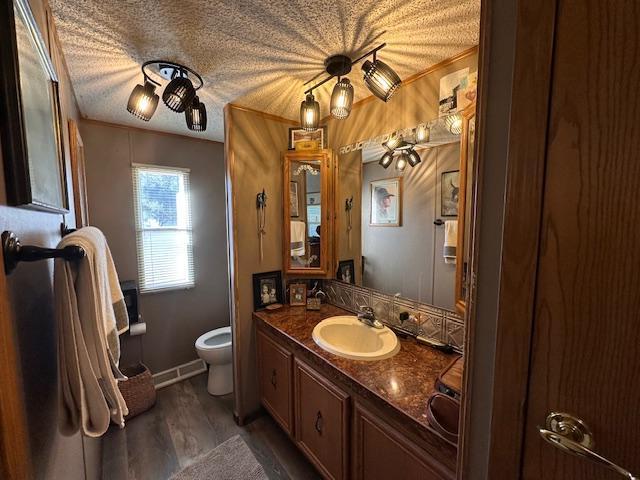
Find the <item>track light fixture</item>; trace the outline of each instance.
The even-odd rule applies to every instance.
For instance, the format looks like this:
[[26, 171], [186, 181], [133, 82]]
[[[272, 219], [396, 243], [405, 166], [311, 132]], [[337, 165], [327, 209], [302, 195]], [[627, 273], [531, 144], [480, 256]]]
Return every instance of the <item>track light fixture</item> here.
[[[364, 74], [364, 81], [373, 94], [384, 101], [388, 101], [401, 85], [401, 80], [393, 69], [376, 58], [377, 52], [386, 46], [385, 42], [354, 60], [345, 55], [336, 55], [329, 57], [325, 60], [325, 70], [328, 76], [308, 89], [304, 92], [307, 96], [301, 107], [301, 123], [303, 129], [307, 129], [303, 110], [308, 115], [312, 104], [306, 102], [314, 90], [334, 77], [338, 77], [338, 81], [334, 87], [331, 98], [330, 111], [333, 117], [339, 119], [346, 119], [349, 115], [352, 107], [354, 94], [352, 85], [348, 78], [342, 78], [351, 72], [352, 66], [360, 62], [369, 56], [373, 56], [373, 61], [366, 60], [362, 67]], [[317, 76], [305, 83], [305, 85], [312, 83]], [[318, 122], [319, 120], [319, 104], [315, 102], [318, 107]], [[317, 123], [312, 130], [318, 127]]]
[[407, 141], [400, 135], [392, 135], [387, 141], [382, 144], [387, 151], [384, 153], [379, 162], [379, 165], [386, 169], [392, 164], [395, 155], [396, 161], [396, 165], [395, 167], [398, 172], [402, 172], [406, 169], [407, 164], [414, 167], [421, 163], [421, 157], [414, 149], [416, 143]]
[[205, 105], [199, 101], [196, 93], [203, 85], [202, 77], [196, 72], [188, 67], [173, 62], [162, 60], [152, 60], [144, 63], [141, 68], [144, 79], [144, 85], [136, 85], [131, 93], [126, 109], [135, 116], [145, 121], [149, 121], [157, 109], [159, 97], [155, 92], [156, 87], [161, 87], [161, 83], [151, 78], [149, 70], [151, 65], [156, 65], [156, 74], [169, 82], [162, 95], [163, 101], [168, 108], [175, 112], [180, 113], [184, 112], [188, 128], [193, 131], [205, 131], [207, 121]]

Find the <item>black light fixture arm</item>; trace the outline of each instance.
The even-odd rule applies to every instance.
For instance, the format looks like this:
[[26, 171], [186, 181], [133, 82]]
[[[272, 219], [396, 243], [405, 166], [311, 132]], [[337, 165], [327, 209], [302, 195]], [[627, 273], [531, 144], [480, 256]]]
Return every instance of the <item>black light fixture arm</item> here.
[[198, 85], [194, 84], [194, 88], [197, 92], [203, 85], [203, 79], [197, 72], [190, 68], [184, 65], [178, 63], [165, 60], [152, 60], [142, 63], [141, 70], [146, 80], [158, 86], [162, 85], [160, 83], [152, 79], [145, 69], [149, 66], [154, 64], [172, 67], [181, 72], [187, 72], [197, 79]]
[[[378, 46], [362, 55], [356, 59], [351, 61], [351, 67], [366, 58], [372, 55], [374, 56], [374, 61], [378, 51], [385, 47], [387, 43], [383, 43]], [[340, 75], [330, 75], [324, 79], [314, 85], [308, 89], [304, 92], [305, 94], [312, 93], [313, 90], [319, 87], [333, 78]]]

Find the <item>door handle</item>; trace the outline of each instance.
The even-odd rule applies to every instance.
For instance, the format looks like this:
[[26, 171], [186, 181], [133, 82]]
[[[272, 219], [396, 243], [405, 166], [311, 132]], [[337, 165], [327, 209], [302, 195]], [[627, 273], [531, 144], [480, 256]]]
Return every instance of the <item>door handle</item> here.
[[274, 388], [278, 387], [277, 386], [277, 383], [276, 370], [274, 369], [272, 370], [271, 383]]
[[640, 480], [640, 478], [634, 475], [625, 469], [597, 453], [593, 450], [594, 444], [593, 434], [587, 425], [580, 419], [570, 414], [553, 412], [548, 415], [546, 422], [546, 428], [538, 427], [539, 432], [542, 438], [547, 442], [565, 452], [578, 457], [587, 459], [612, 470], [620, 474], [630, 480]]
[[319, 412], [318, 410], [315, 423], [315, 430], [321, 435], [322, 435], [323, 425], [323, 418], [320, 410]]

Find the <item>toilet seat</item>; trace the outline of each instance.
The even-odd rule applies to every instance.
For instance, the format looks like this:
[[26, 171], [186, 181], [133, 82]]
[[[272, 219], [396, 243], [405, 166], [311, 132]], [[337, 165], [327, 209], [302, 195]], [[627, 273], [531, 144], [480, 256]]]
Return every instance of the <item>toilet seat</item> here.
[[232, 343], [231, 331], [231, 327], [223, 327], [205, 333], [197, 339], [195, 345], [197, 349], [204, 350], [217, 350], [231, 347]]

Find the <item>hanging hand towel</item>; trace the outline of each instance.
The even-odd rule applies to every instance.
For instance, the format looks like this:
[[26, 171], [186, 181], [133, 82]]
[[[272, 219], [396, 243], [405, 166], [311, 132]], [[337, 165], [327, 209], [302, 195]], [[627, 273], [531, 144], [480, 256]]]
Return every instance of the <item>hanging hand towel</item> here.
[[124, 417], [128, 412], [126, 404], [118, 388], [117, 380], [127, 378], [118, 370], [119, 348], [118, 331], [126, 331], [129, 321], [122, 317], [122, 311], [126, 317], [123, 297], [110, 253], [104, 235], [95, 227], [86, 227], [66, 236], [57, 247], [62, 248], [69, 245], [81, 246], [87, 256], [76, 262], [70, 262], [60, 259], [56, 259], [54, 279], [58, 328], [59, 364], [61, 381], [60, 396], [62, 432], [73, 435], [80, 426], [86, 436], [99, 437], [107, 431], [109, 420], [124, 427]]
[[306, 226], [305, 222], [299, 221], [291, 221], [291, 236], [290, 240], [291, 246], [291, 256], [296, 257], [303, 256], [305, 255], [306, 233]]
[[457, 220], [449, 220], [445, 222], [445, 233], [443, 254], [445, 263], [450, 264], [456, 264], [457, 231], [457, 227], [458, 223]]

